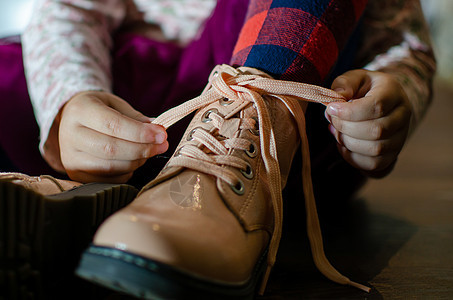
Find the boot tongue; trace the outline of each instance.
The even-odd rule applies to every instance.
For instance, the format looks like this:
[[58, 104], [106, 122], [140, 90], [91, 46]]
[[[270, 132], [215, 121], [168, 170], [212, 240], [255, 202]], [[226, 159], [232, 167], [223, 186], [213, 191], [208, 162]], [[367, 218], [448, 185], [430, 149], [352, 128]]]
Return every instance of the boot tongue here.
[[273, 77], [268, 74], [267, 73], [255, 68], [245, 67], [240, 67], [236, 69], [244, 75], [259, 75], [265, 78], [271, 78]]
[[230, 138], [234, 137], [237, 133], [240, 127], [241, 120], [238, 118], [230, 118], [232, 119], [224, 120], [224, 121], [220, 129], [219, 130], [219, 134], [224, 137], [229, 138]]

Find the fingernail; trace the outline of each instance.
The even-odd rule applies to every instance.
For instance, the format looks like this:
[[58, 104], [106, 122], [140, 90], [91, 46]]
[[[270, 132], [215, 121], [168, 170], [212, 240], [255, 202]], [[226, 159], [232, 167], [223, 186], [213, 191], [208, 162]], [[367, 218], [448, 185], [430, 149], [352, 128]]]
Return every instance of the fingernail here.
[[164, 143], [164, 142], [166, 139], [166, 135], [163, 133], [159, 133], [155, 135], [155, 142], [156, 144], [160, 144]]
[[331, 115], [338, 116], [338, 113], [340, 108], [338, 104], [336, 103], [332, 103], [334, 104], [329, 104], [329, 105], [327, 109], [329, 114]]
[[334, 92], [340, 93], [345, 91], [345, 89], [340, 87], [333, 90], [336, 91]]

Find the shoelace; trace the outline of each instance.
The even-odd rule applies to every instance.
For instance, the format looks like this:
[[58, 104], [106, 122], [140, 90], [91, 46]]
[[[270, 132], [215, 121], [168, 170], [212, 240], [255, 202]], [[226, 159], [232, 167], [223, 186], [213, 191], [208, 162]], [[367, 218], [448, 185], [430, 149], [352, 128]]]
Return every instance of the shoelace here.
[[[263, 293], [276, 258], [282, 232], [283, 207], [281, 178], [274, 135], [270, 115], [262, 95], [271, 95], [283, 102], [291, 113], [296, 121], [301, 138], [303, 187], [307, 218], [307, 232], [311, 247], [313, 259], [319, 271], [332, 281], [353, 286], [365, 291], [370, 292], [368, 287], [352, 281], [338, 272], [330, 263], [324, 253], [321, 230], [318, 218], [311, 177], [310, 159], [305, 124], [305, 115], [298, 101], [305, 101], [321, 103], [326, 105], [331, 102], [346, 101], [342, 96], [331, 90], [317, 86], [295, 82], [277, 80], [258, 75], [252, 75], [242, 72], [227, 65], [222, 65], [215, 68], [211, 74], [208, 86], [201, 95], [165, 112], [152, 122], [167, 128], [189, 114], [224, 98], [230, 101], [242, 100], [247, 104], [253, 103], [257, 111], [259, 128], [260, 144], [263, 161], [268, 179], [274, 215], [274, 228], [269, 246], [267, 260], [267, 268], [259, 292]], [[239, 182], [235, 174], [221, 165], [227, 165], [243, 170], [248, 166], [241, 158], [226, 156], [228, 148], [236, 148], [244, 150], [250, 146], [250, 142], [238, 138], [234, 139], [220, 140], [204, 130], [195, 130], [192, 135], [215, 155], [210, 155], [195, 147], [184, 147], [170, 160], [169, 165], [185, 167], [215, 176], [224, 180], [234, 187]], [[229, 121], [221, 119], [216, 113], [211, 113], [214, 122], [214, 126], [220, 128], [222, 122]], [[243, 126], [249, 129], [255, 125], [253, 121], [247, 120]]]

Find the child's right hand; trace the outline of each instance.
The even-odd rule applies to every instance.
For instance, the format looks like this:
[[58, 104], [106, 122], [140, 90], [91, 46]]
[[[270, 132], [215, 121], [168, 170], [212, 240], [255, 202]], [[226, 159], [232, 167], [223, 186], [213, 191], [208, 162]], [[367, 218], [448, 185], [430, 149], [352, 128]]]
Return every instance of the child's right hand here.
[[159, 125], [151, 124], [151, 119], [132, 108], [127, 102], [109, 93], [94, 91], [90, 91], [77, 94], [66, 103], [61, 112], [61, 119], [59, 129], [59, 140], [61, 159], [63, 165], [70, 179], [81, 182], [111, 182], [115, 183], [126, 182], [137, 168], [143, 165], [147, 159], [155, 155], [163, 153], [168, 149], [167, 135], [165, 129]]

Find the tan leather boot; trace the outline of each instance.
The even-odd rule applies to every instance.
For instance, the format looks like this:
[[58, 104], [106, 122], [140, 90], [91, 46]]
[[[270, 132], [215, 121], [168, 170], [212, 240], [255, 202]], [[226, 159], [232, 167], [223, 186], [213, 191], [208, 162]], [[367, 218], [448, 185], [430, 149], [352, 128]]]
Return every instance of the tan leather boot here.
[[[198, 110], [174, 154], [157, 178], [148, 184], [128, 207], [115, 214], [102, 225], [96, 234], [93, 245], [85, 252], [78, 271], [78, 275], [111, 288], [148, 299], [202, 299], [253, 298], [258, 283], [263, 291], [277, 252], [282, 226], [282, 202], [281, 189], [285, 185], [293, 157], [300, 144], [301, 136], [303, 149], [307, 149], [305, 132], [304, 106], [299, 100], [318, 101], [342, 101], [341, 97], [332, 91], [299, 83], [278, 81], [255, 69], [247, 68], [235, 69], [226, 65], [216, 68], [211, 76], [210, 83], [202, 95], [158, 117], [154, 122], [167, 127], [192, 111]], [[310, 179], [303, 181], [307, 201], [309, 230], [315, 261], [322, 272], [336, 282], [357, 285], [341, 275], [329, 264], [324, 255]], [[304, 173], [310, 177], [308, 152], [304, 151]]]
[[136, 196], [137, 191], [133, 186], [114, 184], [82, 184], [71, 181], [61, 180], [48, 176], [33, 177], [18, 173], [0, 173], [0, 299], [67, 299], [67, 292], [76, 265], [82, 251], [89, 243], [95, 231], [101, 222], [112, 213], [125, 206]]

